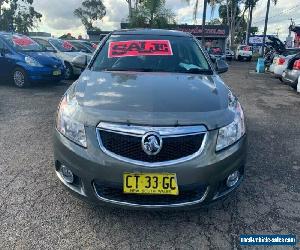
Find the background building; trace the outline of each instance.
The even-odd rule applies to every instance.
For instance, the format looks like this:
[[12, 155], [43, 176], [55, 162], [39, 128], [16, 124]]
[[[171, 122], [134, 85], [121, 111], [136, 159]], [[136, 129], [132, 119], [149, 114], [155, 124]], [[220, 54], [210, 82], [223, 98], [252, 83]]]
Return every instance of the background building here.
[[[203, 32], [202, 25], [174, 25], [176, 26], [172, 26], [168, 28], [171, 29], [187, 32], [193, 34], [197, 39], [201, 40], [202, 38], [203, 33], [204, 31], [205, 42], [205, 46], [208, 47], [220, 47], [224, 51], [226, 47], [226, 38], [227, 40], [229, 34], [229, 30], [228, 26], [224, 25], [206, 25], [204, 30]], [[91, 41], [99, 41], [103, 39], [109, 32], [110, 31], [88, 31], [87, 34], [88, 34]], [[121, 29], [126, 29], [129, 27], [129, 23], [121, 23]]]

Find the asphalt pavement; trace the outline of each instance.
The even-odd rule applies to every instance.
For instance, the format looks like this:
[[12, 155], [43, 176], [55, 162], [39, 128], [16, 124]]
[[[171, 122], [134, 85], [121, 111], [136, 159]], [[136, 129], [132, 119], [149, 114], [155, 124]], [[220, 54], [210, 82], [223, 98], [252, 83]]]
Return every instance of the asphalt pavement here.
[[[230, 66], [230, 71], [222, 76], [239, 98], [245, 110], [247, 121], [249, 151], [245, 180], [236, 193], [226, 200], [201, 209], [190, 211], [162, 212], [137, 211], [100, 207], [83, 202], [65, 190], [55, 175], [53, 162], [52, 133], [54, 125], [54, 117], [57, 105], [62, 95], [70, 84], [35, 86], [29, 89], [18, 89], [6, 83], [0, 83], [0, 249], [215, 249], [241, 249], [239, 242], [239, 234], [295, 234], [300, 238], [300, 95], [268, 74], [258, 75], [251, 71], [255, 65], [245, 62], [233, 62]], [[271, 249], [283, 249], [280, 247]]]

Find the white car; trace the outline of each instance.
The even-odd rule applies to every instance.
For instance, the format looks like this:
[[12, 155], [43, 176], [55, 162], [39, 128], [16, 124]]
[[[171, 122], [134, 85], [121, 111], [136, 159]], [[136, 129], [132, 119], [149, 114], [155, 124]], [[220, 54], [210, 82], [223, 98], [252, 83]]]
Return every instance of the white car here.
[[[284, 54], [280, 55], [276, 54], [278, 55], [274, 56], [273, 63], [270, 65], [269, 70], [272, 73], [274, 73], [275, 67], [278, 69], [276, 69], [277, 73], [276, 72], [277, 77], [279, 77], [283, 74], [280, 72], [283, 72], [282, 69], [283, 66], [281, 66], [277, 67], [278, 63], [279, 64], [283, 65], [284, 64], [283, 59], [279, 60], [280, 58], [284, 58], [285, 60], [289, 55], [293, 56], [300, 52], [300, 48], [287, 48]], [[285, 69], [284, 67], [283, 71]]]
[[54, 52], [57, 57], [64, 61], [66, 67], [65, 78], [66, 79], [71, 79], [75, 76], [79, 76], [81, 74], [82, 70], [82, 69], [73, 64], [73, 59], [81, 55], [84, 55], [91, 59], [91, 55], [84, 53], [77, 49], [69, 42], [65, 40], [58, 39], [50, 37], [32, 37], [33, 41], [34, 40], [48, 50]]
[[245, 45], [239, 45], [236, 51], [236, 60], [244, 60], [246, 59], [247, 61], [251, 61], [253, 54], [253, 50], [251, 46]]
[[[274, 58], [272, 66], [273, 72], [275, 77], [282, 81], [282, 75], [285, 70], [286, 69], [291, 58], [292, 58], [296, 55], [289, 55], [285, 57], [283, 56], [279, 56]], [[271, 69], [270, 70], [271, 72]]]

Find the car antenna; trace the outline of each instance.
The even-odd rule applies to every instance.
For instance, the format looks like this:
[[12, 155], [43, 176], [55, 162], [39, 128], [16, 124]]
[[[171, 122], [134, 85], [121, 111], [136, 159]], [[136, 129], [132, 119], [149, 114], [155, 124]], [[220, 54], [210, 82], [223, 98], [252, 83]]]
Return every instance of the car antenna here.
[[175, 127], [178, 127], [179, 125], [179, 121], [177, 120], [176, 119]]

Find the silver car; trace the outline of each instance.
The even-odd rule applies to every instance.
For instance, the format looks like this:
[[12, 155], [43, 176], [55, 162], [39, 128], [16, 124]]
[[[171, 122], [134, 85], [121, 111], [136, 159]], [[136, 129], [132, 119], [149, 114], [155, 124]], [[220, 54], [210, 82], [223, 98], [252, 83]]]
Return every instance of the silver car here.
[[238, 100], [217, 74], [226, 72], [229, 68], [225, 61], [217, 60], [215, 69], [195, 37], [189, 34], [177, 31], [138, 29], [116, 31], [109, 35], [99, 46], [88, 66], [77, 81], [69, 88], [59, 104], [54, 135], [54, 154], [56, 174], [63, 184], [81, 197], [97, 203], [124, 207], [154, 209], [187, 208], [209, 203], [225, 196], [237, 188], [243, 179], [246, 159], [246, 134], [244, 112]]
[[57, 57], [64, 61], [66, 67], [65, 78], [66, 79], [71, 79], [74, 77], [79, 76], [82, 72], [82, 68], [78, 67], [73, 62], [74, 58], [83, 55], [87, 56], [89, 61], [91, 57], [92, 56], [77, 49], [69, 42], [64, 40], [48, 37], [32, 37], [32, 40], [33, 39], [49, 51], [50, 51], [54, 52]]

